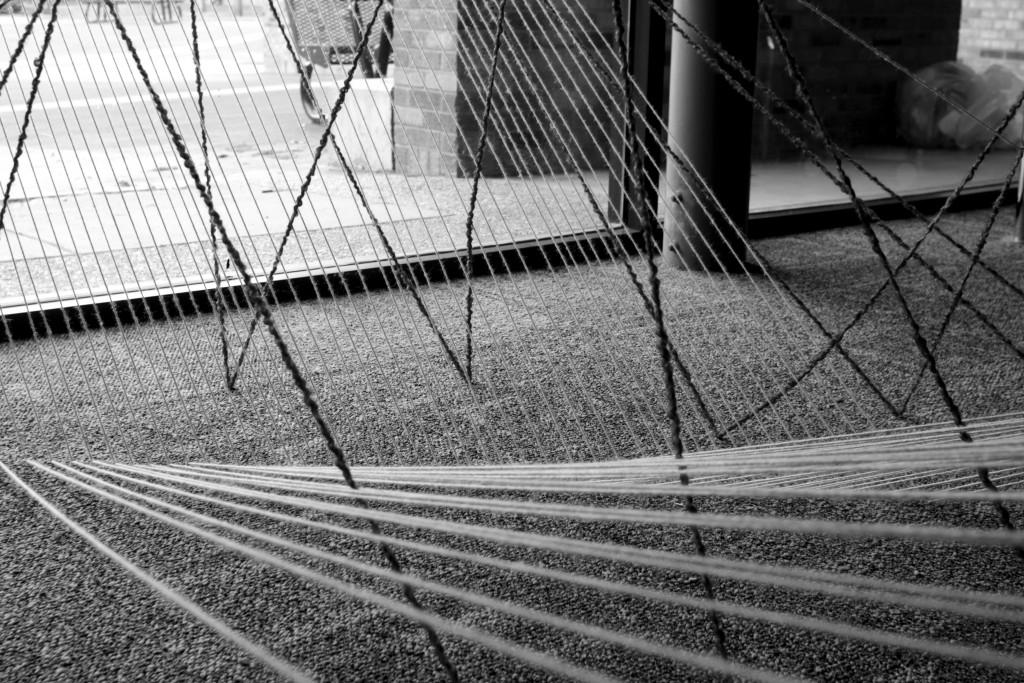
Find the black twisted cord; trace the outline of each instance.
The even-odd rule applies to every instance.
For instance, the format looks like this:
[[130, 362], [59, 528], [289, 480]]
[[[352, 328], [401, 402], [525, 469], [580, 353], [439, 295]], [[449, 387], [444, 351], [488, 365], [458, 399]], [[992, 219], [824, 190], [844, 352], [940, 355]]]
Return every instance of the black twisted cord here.
[[17, 61], [24, 50], [24, 47], [28, 38], [31, 33], [36, 22], [43, 11], [46, 3], [40, 0], [37, 5], [17, 42], [14, 50], [11, 54], [7, 64], [0, 76], [0, 93], [1, 95], [12, 73]]
[[[619, 80], [624, 84], [622, 112], [626, 127], [627, 146], [625, 164], [631, 168], [634, 181], [631, 194], [635, 195], [641, 221], [641, 231], [645, 258], [648, 269], [648, 286], [656, 331], [664, 385], [667, 415], [670, 423], [670, 440], [674, 454], [681, 458], [683, 450], [680, 434], [681, 428], [674, 372], [668, 350], [668, 340], [660, 291], [661, 282], [656, 255], [653, 211], [640, 192], [640, 183], [643, 176], [639, 132], [635, 121], [639, 113], [629, 84], [629, 58], [626, 43], [624, 18], [619, 0], [613, 0], [615, 25], [615, 42], [620, 64]], [[685, 470], [681, 470], [681, 477], [686, 478]]]
[[[960, 102], [939, 90], [908, 69], [883, 51], [843, 25], [837, 20], [823, 11], [819, 6], [807, 0], [795, 0], [801, 5], [816, 15], [821, 19], [867, 50], [874, 56], [887, 64], [935, 96], [945, 104], [955, 109], [961, 114], [966, 116], [978, 124], [992, 132], [991, 127]], [[1002, 137], [1002, 131], [996, 134], [1005, 144], [1017, 144]]]
[[[885, 280], [854, 315], [846, 326], [835, 335], [826, 347], [811, 359], [800, 374], [790, 380], [774, 394], [734, 423], [726, 431], [730, 431], [745, 424], [759, 413], [773, 405], [807, 378], [831, 352], [836, 349], [845, 337], [870, 310], [889, 287], [889, 281]], [[969, 310], [1001, 341], [1024, 360], [1024, 352], [1017, 348], [1015, 342], [1007, 336], [964, 296], [960, 304]], [[896, 242], [908, 251], [894, 269], [898, 275], [914, 257], [930, 270], [934, 268], [927, 262], [915, 255], [927, 234], [923, 235], [913, 246], [909, 245], [895, 234], [891, 233]], [[942, 275], [937, 278], [951, 293], [955, 290]], [[868, 207], [868, 213], [877, 219], [877, 215]]]
[[[671, 21], [670, 12], [685, 26], [694, 32], [715, 54], [711, 55], [707, 50], [672, 21], [672, 26], [700, 55], [703, 59], [736, 89], [742, 88], [737, 81], [717, 63], [716, 58], [722, 60], [741, 78], [752, 85], [757, 92], [768, 97], [772, 109], [779, 109], [799, 123], [815, 138], [820, 139], [820, 133], [812, 122], [744, 66], [718, 43], [709, 37], [683, 15], [673, 10], [666, 0], [651, 0], [654, 11], [667, 21]], [[950, 195], [950, 199], [934, 218], [927, 217], [904, 197], [888, 186], [844, 149], [836, 148], [846, 163], [850, 164], [889, 196], [899, 202], [901, 207], [926, 224], [935, 232], [966, 257], [971, 258], [971, 251], [937, 223], [939, 219], [959, 196], [998, 140], [1003, 140], [1002, 134], [1006, 127], [1004, 123], [998, 127], [994, 141], [982, 152], [963, 183]], [[766, 116], [787, 140], [795, 146], [835, 184], [842, 190], [841, 181], [825, 167], [803, 141], [793, 135], [787, 126], [768, 108], [744, 89], [739, 93], [749, 100], [759, 112]], [[1024, 289], [1013, 283], [982, 259], [978, 265], [1024, 300]], [[869, 208], [870, 213], [878, 225], [903, 248], [908, 248], [905, 242]], [[918, 261], [952, 293], [953, 288], [931, 264], [915, 255], [914, 259]], [[963, 305], [981, 318], [980, 312], [965, 299]], [[994, 330], [1004, 343], [1006, 338]], [[983, 323], [991, 327], [990, 322], [982, 318]]]
[[[829, 341], [836, 340], [835, 349], [896, 418], [900, 416], [898, 409], [870, 377], [863, 368], [846, 350], [814, 312], [803, 298], [782, 278], [775, 275], [767, 259], [749, 240], [744, 246], [755, 256], [767, 275], [771, 277]], [[704, 199], [727, 223], [731, 218], [695, 171], [691, 164], [680, 156], [671, 146], [666, 145], [666, 151], [678, 166], [690, 179], [690, 186], [698, 191]]]
[[[1020, 97], [997, 128], [997, 133], [981, 152], [966, 175], [933, 218], [929, 219], [927, 229], [911, 247], [878, 217], [876, 212], [866, 205], [861, 208], [876, 222], [907, 252], [893, 271], [897, 274], [913, 259], [920, 263], [950, 292], [956, 291], [953, 285], [926, 260], [917, 253], [922, 243], [934, 231], [942, 235], [937, 223], [962, 193], [997, 142], [1001, 133], [1011, 122], [1021, 104]], [[725, 70], [703, 45], [687, 34], [673, 19], [663, 0], [651, 0], [653, 10], [672, 24], [673, 30], [680, 34], [703, 59], [756, 109], [775, 125], [782, 135], [828, 178], [845, 192], [842, 181], [833, 174], [803, 140], [798, 137], [767, 107], [738, 82], [734, 76]], [[890, 285], [887, 279], [855, 315], [849, 324], [837, 334], [825, 349], [814, 357], [803, 372], [791, 380], [772, 396], [728, 427], [722, 435], [741, 426], [794, 389], [835, 349], [845, 336], [868, 311]], [[682, 15], [675, 13], [675, 17], [688, 26], [708, 45], [717, 51], [722, 59], [762, 90], [777, 100], [777, 95], [747, 71], [723, 48], [708, 38]], [[1024, 359], [1024, 353], [965, 296], [960, 303], [970, 311], [1001, 341]], [[812, 126], [802, 117], [797, 116], [805, 126]], [[963, 249], [962, 245], [948, 237], [955, 246]]]
[[853, 202], [862, 230], [879, 262], [885, 271], [891, 287], [899, 303], [911, 332], [914, 343], [927, 364], [945, 403], [956, 425], [961, 428], [960, 436], [965, 441], [972, 440], [963, 421], [960, 408], [953, 397], [946, 381], [939, 369], [935, 355], [925, 339], [919, 323], [913, 313], [873, 227], [871, 218], [864, 210], [863, 201], [857, 196], [851, 180], [846, 171], [842, 158], [835, 150], [837, 146], [827, 129], [811, 97], [805, 77], [789, 47], [788, 40], [778, 25], [775, 15], [765, 0], [756, 0], [772, 34], [775, 38], [784, 57], [787, 71], [795, 83], [797, 96], [820, 132], [827, 149], [832, 157], [841, 180]]
[[1024, 181], [1021, 181], [1021, 185], [1019, 188], [1015, 198], [1015, 208], [1014, 215], [1015, 219], [1019, 219], [1024, 208]]
[[[574, 172], [584, 191], [592, 210], [599, 219], [602, 230], [607, 236], [606, 244], [613, 256], [623, 265], [629, 279], [640, 296], [647, 312], [654, 321], [656, 315], [655, 308], [630, 261], [621, 246], [619, 236], [613, 231], [606, 215], [577, 165]], [[719, 429], [688, 367], [683, 361], [676, 347], [669, 338], [668, 344], [673, 363], [684, 379], [693, 396], [702, 419], [707, 423], [714, 438], [722, 446], [729, 439]]]
[[[224, 227], [223, 221], [213, 202], [209, 188], [205, 185], [181, 135], [176, 128], [164, 103], [155, 89], [141, 58], [122, 21], [113, 0], [104, 0], [120, 37], [130, 55], [175, 150], [184, 165], [208, 212], [233, 263], [243, 279], [247, 295], [267, 328], [295, 385], [299, 392], [347, 485], [354, 489], [358, 488], [346, 459], [330, 427], [323, 416], [318, 399], [299, 367], [274, 320], [269, 304], [260, 287], [253, 278], [246, 263]], [[430, 626], [422, 625], [450, 679], [457, 682], [458, 677], [442, 647], [439, 638]], [[384, 541], [379, 541], [378, 546], [391, 569], [397, 574], [402, 574], [402, 567], [396, 555]], [[402, 581], [404, 596], [415, 609], [424, 610], [412, 588]], [[379, 525], [371, 519], [369, 526], [374, 535], [380, 535]]]
[[[630, 62], [626, 44], [625, 27], [620, 3], [613, 0], [615, 19], [615, 41], [620, 63], [619, 74], [615, 74], [620, 83], [620, 88], [624, 103], [622, 112], [626, 129], [625, 133], [627, 142], [624, 151], [624, 165], [631, 170], [633, 179], [632, 186], [628, 189], [639, 199], [631, 202], [636, 209], [641, 225], [641, 230], [645, 234], [652, 230], [656, 219], [654, 210], [643, 198], [640, 185], [645, 177], [643, 170], [643, 159], [640, 136], [635, 120], [642, 115], [635, 102], [630, 85], [631, 81], [629, 70]], [[620, 218], [625, 222], [625, 215]]]
[[[942, 341], [954, 314], [960, 303], [967, 285], [980, 258], [980, 254], [988, 243], [993, 228], [1006, 195], [1011, 187], [1021, 163], [1021, 156], [1017, 155], [1016, 160], [1006, 177], [999, 193], [990, 211], [984, 230], [976, 246], [971, 262], [962, 278], [952, 302], [948, 308], [933, 343], [933, 348], [937, 350]], [[1009, 530], [1017, 530], [1013, 521], [1007, 507], [999, 500], [994, 500], [993, 505], [1002, 527]], [[978, 467], [976, 473], [982, 486], [991, 492], [998, 493], [1000, 489], [992, 482], [989, 467]], [[923, 377], [926, 370], [923, 364], [904, 400], [903, 410], [905, 410]], [[1014, 553], [1024, 561], [1024, 548], [1014, 546]]]
[[[583, 175], [580, 165], [575, 160], [558, 125], [551, 116], [551, 109], [542, 106], [539, 111], [546, 115], [547, 120], [565, 157], [571, 164], [572, 172], [580, 183], [594, 213], [599, 221], [604, 238], [602, 242], [612, 256], [622, 264], [631, 282], [636, 289], [649, 315], [654, 319], [654, 308], [629, 259], [622, 247], [620, 236], [612, 229], [608, 219]], [[676, 368], [684, 378], [696, 402], [700, 416], [708, 425], [710, 434], [719, 445], [725, 445], [729, 439], [716, 435], [719, 430], [689, 369], [682, 360], [674, 345], [669, 339], [669, 349]], [[617, 86], [617, 76], [599, 64], [594, 64], [595, 68], [601, 70], [613, 86]], [[544, 0], [548, 10], [556, 11], [550, 0]], [[560, 164], [564, 172], [568, 172], [569, 167], [563, 160]], [[564, 117], [560, 116], [562, 124], [568, 125]]]
[[[687, 367], [682, 362], [674, 346], [670, 347], [675, 365], [684, 377], [697, 402], [698, 408], [702, 416], [711, 426], [715, 440], [722, 443], [728, 439], [728, 434], [741, 426], [774, 401], [769, 402], [741, 420], [722, 430], [718, 429]], [[613, 255], [620, 259], [641, 296], [648, 311], [654, 317], [653, 308], [630, 264], [618, 248], [618, 238], [611, 230], [605, 215], [578, 168], [574, 170], [593, 209], [609, 236]], [[899, 417], [898, 410], [861, 366], [838, 342], [836, 349], [894, 416]], [[721, 208], [704, 185], [701, 178], [697, 177], [688, 161], [684, 160], [671, 146], [666, 146], [665, 151], [690, 178], [693, 185], [721, 214]], [[809, 318], [830, 342], [834, 337], [803, 299], [782, 278], [775, 278], [786, 293]], [[770, 271], [767, 260], [749, 243], [747, 247], [759, 258], [766, 270]], [[571, 157], [563, 142], [562, 146], [567, 155]], [[787, 392], [799, 384], [794, 382]], [[619, 86], [618, 81], [612, 81], [613, 86]], [[632, 86], [637, 87], [631, 76]], [[648, 130], [654, 131], [648, 122]], [[722, 214], [728, 220], [728, 214]]]
[[[375, 18], [364, 29], [360, 5], [360, 0], [348, 0], [348, 17], [350, 29], [353, 36], [358, 36], [361, 42], [364, 38], [368, 41], [373, 29]], [[367, 49], [358, 53], [354, 59], [358, 62], [364, 78], [374, 78], [378, 76], [372, 56]]]
[[[650, 299], [653, 310], [666, 397], [667, 409], [671, 430], [671, 442], [675, 458], [680, 461], [679, 472], [680, 483], [685, 487], [689, 485], [690, 480], [683, 462], [683, 447], [680, 435], [681, 428], [673, 367], [669, 347], [669, 337], [665, 324], [660, 292], [661, 282], [655, 253], [654, 236], [654, 215], [645, 201], [641, 203], [641, 219], [649, 278]], [[620, 77], [624, 95], [623, 110], [627, 128], [626, 132], [633, 147], [632, 160], [637, 187], [640, 177], [639, 138], [634, 119], [637, 109], [630, 86], [629, 59], [625, 36], [626, 30], [620, 0], [611, 0], [615, 22], [615, 43], [620, 63]], [[718, 614], [713, 611], [708, 613], [718, 654], [724, 658], [728, 656], [724, 631]], [[702, 534], [698, 528], [690, 527], [697, 555], [703, 558], [707, 553]], [[716, 600], [714, 587], [708, 575], [699, 574], [705, 596], [712, 601]], [[684, 499], [684, 508], [688, 514], [697, 513], [697, 508], [692, 496], [686, 495]]]
[[[886, 185], [846, 151], [840, 150], [845, 160], [892, 198], [897, 200], [903, 209], [907, 211], [914, 217], [927, 224], [932, 220], [926, 216], [914, 205], [901, 195]], [[976, 264], [1020, 298], [1024, 300], [1024, 290], [980, 258]], [[965, 257], [972, 257], [971, 251], [938, 224], [934, 225], [934, 232], [945, 240]], [[879, 225], [885, 229], [890, 237], [897, 237], [896, 233], [879, 221]], [[930, 268], [930, 273], [937, 279], [942, 280], [940, 273]], [[902, 240], [896, 239], [902, 248], [908, 248]]]
[[[191, 46], [200, 123], [201, 147], [203, 159], [203, 176], [205, 184], [212, 194], [212, 186], [211, 169], [209, 161], [209, 140], [205, 107], [203, 82], [201, 68], [197, 20], [197, 0], [190, 0], [189, 7], [191, 38]], [[223, 295], [217, 241], [217, 232], [211, 218], [210, 223], [210, 233], [211, 255], [215, 285], [214, 302], [218, 322], [220, 345], [225, 382], [229, 390], [234, 389], [231, 382], [230, 365], [226, 324], [226, 306]]]
[[[999, 192], [991, 208], [981, 235], [973, 253], [968, 268], [954, 294], [953, 300], [945, 314], [933, 342], [933, 348], [937, 350], [938, 346], [942, 343], [953, 316], [963, 298], [968, 282], [980, 260], [980, 255], [988, 243], [994, 226], [1006, 197], [1010, 190], [1021, 163], [1021, 155], [1016, 155], [1014, 164], [1006, 176]], [[927, 368], [922, 364], [910, 388], [906, 393], [901, 405], [901, 411], [905, 412], [922, 379]]]
[[[1012, 168], [1006, 177], [998, 197], [994, 203], [982, 235], [977, 245], [970, 265], [964, 275], [953, 301], [948, 309], [933, 344], [936, 349], [941, 342], [957, 308], [982, 251], [987, 243], [1004, 199], [1021, 164], [1021, 156], [1018, 155]], [[993, 505], [1002, 527], [1011, 530], [1017, 529], [1008, 510], [1002, 501], [994, 500]], [[976, 468], [976, 473], [983, 487], [992, 492], [999, 492], [998, 488], [991, 479], [989, 467]], [[923, 366], [919, 371], [915, 381], [906, 398], [907, 404], [924, 374]], [[1024, 561], [1024, 548], [1014, 546], [1014, 553]]]
[[[280, 265], [287, 242], [294, 229], [302, 205], [311, 185], [321, 157], [327, 145], [331, 144], [365, 212], [370, 218], [391, 262], [400, 286], [410, 292], [418, 309], [427, 322], [449, 360], [463, 379], [469, 383], [467, 374], [461, 363], [430, 314], [418, 291], [411, 268], [399, 259], [369, 203], [361, 184], [339, 145], [333, 133], [333, 126], [340, 112], [351, 86], [358, 60], [354, 58], [339, 93], [326, 120], [325, 129], [314, 151], [314, 158], [293, 204], [293, 208], [267, 278], [268, 286]], [[312, 93], [312, 89], [274, 0], [270, 0], [268, 5], [300, 77], [300, 86], [305, 92]], [[250, 323], [229, 386], [235, 385], [258, 322], [255, 318]], [[366, 50], [370, 34], [382, 7], [384, 0], [379, 0], [356, 53]], [[323, 120], [322, 111], [318, 102], [312, 97], [312, 102]]]
[[[293, 204], [285, 229], [268, 273], [266, 291], [280, 267], [287, 244], [294, 231], [297, 219], [318, 167], [319, 161], [328, 142], [322, 134], [319, 143], [314, 150], [313, 163], [304, 178]], [[325, 119], [297, 54], [287, 34], [288, 33], [275, 2], [270, 0], [268, 6], [289, 51], [300, 78], [300, 89], [309, 96], [310, 101], [316, 106], [321, 120]], [[347, 72], [335, 104], [339, 112], [348, 94], [358, 61], [359, 51], [367, 49], [369, 31], [362, 36], [355, 56]], [[229, 390], [235, 388], [241, 368], [246, 358], [258, 320], [254, 318], [250, 322], [246, 337], [242, 344], [232, 373], [228, 381]], [[334, 117], [326, 125], [327, 138], [335, 144], [335, 148], [343, 162], [348, 163], [334, 139], [333, 130]]]
[[[698, 176], [690, 163], [682, 158], [670, 145], [665, 145], [665, 151], [676, 163], [679, 168], [690, 177], [691, 184], [718, 213], [729, 222], [730, 218], [705, 185], [703, 179]], [[837, 351], [890, 411], [895, 417], [900, 417], [898, 409], [867, 374], [857, 361], [838, 342], [835, 347]], [[809, 306], [782, 278], [774, 277], [777, 283], [830, 342], [835, 338]], [[752, 244], [746, 243], [747, 248], [756, 255], [767, 274], [771, 275], [771, 269], [766, 258]], [[741, 70], [745, 70], [742, 64], [716, 43], [708, 38], [709, 42], [717, 46], [729, 62]], [[722, 439], [726, 434], [722, 432], [718, 432], [715, 438]], [[708, 60], [713, 59], [704, 52], [703, 59]], [[633, 88], [637, 87], [635, 81], [631, 78]], [[648, 129], [653, 132], [653, 128], [647, 123]], [[736, 424], [729, 428], [734, 429], [740, 425]], [[764, 87], [759, 81], [755, 84]], [[648, 101], [647, 106], [654, 108]], [[668, 15], [662, 15], [667, 21]], [[900, 240], [894, 233], [894, 239]], [[780, 100], [786, 106], [790, 105]], [[935, 271], [936, 277], [940, 275]]]
[[[861, 202], [857, 201], [855, 206], [863, 228], [871, 243], [873, 250], [884, 267], [913, 334], [915, 343], [935, 380], [943, 399], [956, 425], [960, 430], [960, 438], [967, 443], [973, 441], [962, 418], [961, 412], [937, 366], [937, 360], [926, 340], [893, 273], [892, 267], [881, 247], [876, 234], [871, 228]], [[776, 38], [786, 60], [787, 69], [797, 88], [797, 95], [820, 130], [828, 148], [833, 154], [839, 173], [853, 196], [852, 183], [843, 168], [840, 156], [834, 152], [835, 144], [825, 127], [810, 97], [806, 81], [795, 59], [771, 9], [764, 0], [757, 0], [770, 30]], [[999, 201], [995, 203], [978, 249], [979, 255], [987, 240], [989, 233], [998, 213], [1002, 198], [1012, 182], [1018, 164], [1016, 162], [1001, 190]], [[975, 258], [956, 291], [953, 302], [944, 321], [943, 330], [958, 306], [977, 259]], [[994, 500], [993, 505], [1002, 526], [1011, 531], [1016, 529], [1008, 510], [1000, 500]], [[991, 480], [988, 468], [980, 467], [976, 471], [980, 481], [985, 488], [995, 493], [999, 490]], [[1024, 561], [1024, 548], [1017, 547], [1014, 552]], [[936, 346], [941, 340], [940, 336], [936, 341]]]
[[[572, 169], [586, 196], [593, 212], [599, 221], [602, 231], [606, 236], [604, 243], [614, 258], [622, 264], [630, 281], [639, 295], [648, 314], [654, 320], [656, 315], [654, 306], [622, 246], [619, 237], [612, 228], [607, 216], [586, 180], [578, 163], [574, 162], [574, 157], [560, 133], [558, 140], [565, 156], [573, 162]], [[689, 368], [683, 361], [677, 349], [669, 338], [668, 344], [673, 363], [682, 376], [696, 403], [699, 414], [709, 427], [711, 433], [719, 444], [723, 445], [729, 440], [727, 434], [718, 428], [705, 400]], [[618, 85], [617, 77], [608, 74], [613, 84]], [[553, 130], [558, 131], [557, 125], [549, 118]]]
[[[675, 457], [682, 457], [683, 448], [680, 435], [681, 429], [674, 373], [668, 350], [668, 335], [666, 330], [660, 292], [660, 277], [655, 256], [653, 212], [639, 190], [642, 174], [642, 161], [639, 134], [636, 124], [636, 117], [639, 113], [629, 83], [629, 59], [625, 34], [626, 30], [620, 0], [612, 0], [615, 23], [615, 43], [619, 58], [620, 68], [619, 78], [623, 86], [622, 91], [623, 97], [622, 112], [626, 128], [627, 142], [625, 164], [631, 168], [633, 177], [632, 192], [639, 201], [634, 204], [639, 206], [644, 252], [649, 274], [648, 285], [657, 338], [666, 398], [666, 410], [670, 425], [670, 440]], [[685, 471], [681, 470], [681, 477], [686, 477]]]
[[[588, 199], [595, 214], [600, 221], [604, 232], [609, 236], [608, 242], [613, 253], [625, 267], [627, 274], [643, 301], [646, 310], [653, 320], [657, 321], [658, 313], [656, 308], [624, 252], [620, 249], [619, 237], [613, 232], [606, 216], [577, 165], [574, 165], [574, 171]], [[719, 443], [725, 442], [725, 438], [717, 427], [708, 407], [688, 367], [682, 360], [671, 340], [666, 336], [670, 354], [675, 365], [679, 370], [696, 402], [700, 414], [710, 427], [712, 432]], [[632, 144], [626, 151], [627, 158], [625, 163], [633, 168], [634, 178], [637, 179], [635, 162], [639, 159], [636, 148], [638, 137], [632, 113], [636, 108], [627, 89], [620, 85], [629, 107], [625, 113], [628, 136]], [[624, 71], [628, 80], [628, 62], [623, 57], [620, 73], [615, 77], [621, 79]], [[620, 51], [620, 57], [625, 53], [623, 28], [617, 42], [624, 44]], [[641, 209], [646, 216], [652, 213], [644, 200]], [[571, 153], [560, 137], [563, 149], [568, 157], [573, 158]], [[621, 8], [617, 8], [619, 22], [621, 26]]]
[[[5, 218], [9, 208], [12, 189], [19, 170], [20, 159], [24, 151], [28, 137], [28, 128], [30, 124], [33, 111], [33, 107], [38, 95], [46, 58], [50, 45], [57, 18], [57, 13], [61, 0], [53, 0], [50, 17], [47, 23], [43, 40], [39, 55], [33, 61], [34, 69], [25, 111], [20, 128], [14, 156], [10, 173], [4, 188], [3, 198], [0, 204], [0, 232], [5, 228]], [[40, 0], [40, 7], [46, 4]]]
[[[837, 339], [810, 307], [808, 303], [781, 277], [775, 274], [766, 257], [751, 242], [747, 242], [746, 247], [756, 257], [761, 268], [782, 288], [784, 292], [812, 322], [830, 342], [835, 341], [835, 349], [894, 416], [899, 417], [899, 411], [878, 385], [869, 377], [861, 365], [846, 350], [841, 344], [841, 339]], [[691, 177], [691, 187], [695, 188], [715, 209], [718, 214], [728, 221], [730, 218], [719, 203], [715, 201], [711, 192], [695, 174], [691, 165], [683, 160], [672, 148], [666, 148], [669, 154], [683, 171]], [[730, 428], [737, 428], [737, 424]], [[725, 435], [720, 433], [719, 438]]]
[[497, 22], [494, 32], [494, 43], [490, 63], [490, 70], [486, 90], [484, 111], [482, 117], [481, 132], [474, 158], [474, 172], [465, 228], [466, 253], [463, 259], [463, 269], [467, 282], [466, 305], [466, 367], [467, 381], [472, 382], [473, 336], [473, 315], [474, 291], [472, 282], [473, 272], [473, 256], [474, 244], [473, 240], [474, 218], [477, 205], [479, 189], [482, 173], [482, 164], [490, 128], [490, 120], [492, 115], [496, 76], [506, 22], [507, 0], [500, 0]]

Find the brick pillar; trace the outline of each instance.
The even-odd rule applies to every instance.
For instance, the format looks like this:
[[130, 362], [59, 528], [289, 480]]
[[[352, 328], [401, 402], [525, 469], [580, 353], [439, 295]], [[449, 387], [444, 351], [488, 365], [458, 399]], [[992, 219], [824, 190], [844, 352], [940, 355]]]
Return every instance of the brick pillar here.
[[[586, 169], [607, 167], [601, 158], [618, 148], [605, 140], [609, 130], [618, 135], [618, 125], [610, 121], [619, 104], [606, 102], [600, 88], [594, 88], [593, 53], [604, 50], [611, 54], [612, 19], [607, 0], [582, 0], [583, 10], [596, 23], [597, 29], [574, 15], [564, 14], [573, 34], [567, 36], [552, 13], [552, 4], [539, 0], [512, 0], [508, 7], [502, 66], [506, 81], [498, 79], [488, 151], [484, 161], [484, 174], [493, 175], [571, 170], [576, 164]], [[409, 175], [470, 174], [479, 137], [497, 6], [495, 0], [403, 0], [395, 2], [395, 170]], [[577, 141], [567, 143], [572, 157], [568, 157], [555, 131], [566, 137], [571, 130]], [[556, 3], [559, 12], [571, 12]], [[576, 41], [588, 47], [581, 50]]]
[[961, 18], [958, 58], [979, 72], [994, 64], [1000, 64], [1024, 79], [1024, 4], [1019, 0], [963, 0]]
[[458, 146], [455, 121], [459, 88], [457, 76], [457, 34], [450, 29], [458, 22], [457, 2], [445, 0], [402, 0], [395, 3], [394, 78], [393, 102], [394, 110], [394, 153], [396, 170], [409, 175], [441, 175], [457, 167]]

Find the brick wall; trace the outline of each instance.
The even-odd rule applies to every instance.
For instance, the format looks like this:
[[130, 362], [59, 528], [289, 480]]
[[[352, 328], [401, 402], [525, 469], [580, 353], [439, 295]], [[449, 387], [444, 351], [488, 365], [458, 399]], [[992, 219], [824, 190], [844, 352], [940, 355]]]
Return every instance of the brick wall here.
[[963, 0], [962, 18], [959, 41], [959, 59], [981, 72], [993, 64], [1001, 64], [1024, 78], [1024, 3], [1020, 0]]
[[[600, 167], [609, 147], [608, 138], [618, 139], [618, 126], [612, 125], [607, 90], [592, 77], [595, 53], [609, 51], [614, 27], [607, 0], [581, 0], [584, 15], [573, 9], [575, 3], [550, 3], [545, 0], [519, 0], [509, 3], [502, 64], [496, 84], [488, 152], [484, 158], [484, 174], [505, 175], [564, 172], [568, 153], [577, 165]], [[491, 53], [495, 4], [464, 0], [404, 0], [395, 3], [395, 158], [397, 171], [409, 174], [471, 173], [480, 136]], [[564, 135], [573, 130], [575, 140]]]
[[[486, 174], [542, 173], [560, 170], [566, 151], [550, 134], [553, 128], [572, 130], [581, 146], [571, 145], [574, 160], [585, 165], [603, 166], [601, 158], [618, 145], [607, 138], [619, 136], [606, 88], [594, 82], [593, 62], [612, 51], [613, 22], [607, 0], [581, 0], [591, 24], [577, 16], [550, 14], [574, 3], [551, 3], [546, 0], [520, 0], [510, 3], [503, 72], [517, 74], [498, 82], [494, 113], [493, 147], [485, 158]], [[489, 61], [493, 4], [470, 0], [396, 0], [395, 141], [396, 170], [409, 174], [470, 173], [479, 131]], [[817, 106], [831, 132], [845, 145], [899, 144], [895, 97], [902, 75], [792, 0], [776, 0], [776, 9], [799, 63], [804, 67]], [[818, 0], [820, 7], [911, 70], [956, 57], [960, 22], [960, 0]], [[791, 103], [798, 104], [781, 55], [768, 47], [763, 27], [758, 60], [758, 74]], [[754, 117], [754, 158], [780, 158], [794, 151], [763, 117]], [[1024, 0], [963, 0], [966, 4], [1021, 4]], [[550, 38], [564, 23], [573, 27], [572, 38]]]
[[456, 2], [439, 2], [435, 0], [403, 0], [395, 6], [394, 103], [394, 153], [396, 170], [411, 175], [438, 175], [457, 167], [461, 144], [457, 134], [455, 113], [460, 95], [457, 74], [458, 34], [451, 28], [457, 25], [459, 9]]

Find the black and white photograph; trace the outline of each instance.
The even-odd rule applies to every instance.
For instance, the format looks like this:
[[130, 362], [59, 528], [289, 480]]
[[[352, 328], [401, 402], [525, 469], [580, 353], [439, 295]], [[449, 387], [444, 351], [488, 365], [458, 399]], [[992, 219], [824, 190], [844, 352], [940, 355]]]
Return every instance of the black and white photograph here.
[[0, 530], [0, 679], [3, 683], [210, 682], [715, 682], [1011, 683], [1024, 677], [1024, 0], [0, 0]]

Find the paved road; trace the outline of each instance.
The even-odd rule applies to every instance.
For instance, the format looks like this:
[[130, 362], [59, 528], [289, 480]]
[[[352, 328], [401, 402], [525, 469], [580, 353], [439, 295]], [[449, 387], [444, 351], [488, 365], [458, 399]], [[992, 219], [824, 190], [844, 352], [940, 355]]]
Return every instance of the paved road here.
[[[87, 23], [81, 6], [70, 6], [58, 21], [32, 117], [0, 245], [0, 262], [194, 243], [206, 240], [206, 221], [155, 107], [113, 23]], [[290, 65], [281, 39], [262, 19], [209, 11], [201, 16], [199, 38], [212, 166], [220, 206], [235, 230], [247, 234], [273, 234], [285, 229], [291, 199], [311, 161], [311, 152], [323, 129], [307, 119], [298, 102], [298, 79]], [[139, 7], [124, 6], [125, 24], [159, 95], [196, 160], [200, 159], [200, 128], [187, 17], [177, 23], [155, 26]], [[0, 133], [9, 144], [0, 148], [0, 179], [8, 179], [31, 88], [33, 61], [39, 53], [44, 24], [38, 24], [0, 99]], [[307, 224], [319, 229], [363, 224], [367, 218], [347, 192], [331, 191], [331, 211]], [[0, 16], [0, 52], [11, 54], [29, 15]], [[334, 179], [326, 179], [315, 191], [324, 196]], [[328, 166], [324, 175], [339, 174]]]
[[[111, 23], [87, 24], [80, 6], [71, 6], [58, 22], [34, 110], [33, 144], [42, 149], [79, 149], [93, 146], [153, 144], [163, 129], [137, 71]], [[210, 13], [202, 15], [200, 60], [207, 94], [208, 130], [214, 145], [224, 147], [246, 143], [272, 147], [285, 141], [304, 138], [310, 131], [298, 107], [296, 75], [274, 57], [283, 51], [278, 38], [268, 32], [259, 18]], [[128, 28], [157, 91], [187, 138], [198, 132], [194, 70], [186, 22], [155, 26], [144, 16], [133, 22], [130, 12], [142, 10], [129, 4], [125, 9]], [[32, 77], [32, 61], [38, 53], [42, 27], [37, 27], [0, 101], [0, 119], [6, 139], [13, 140], [26, 109]], [[26, 20], [27, 15], [0, 16], [0, 51], [10, 53]]]

